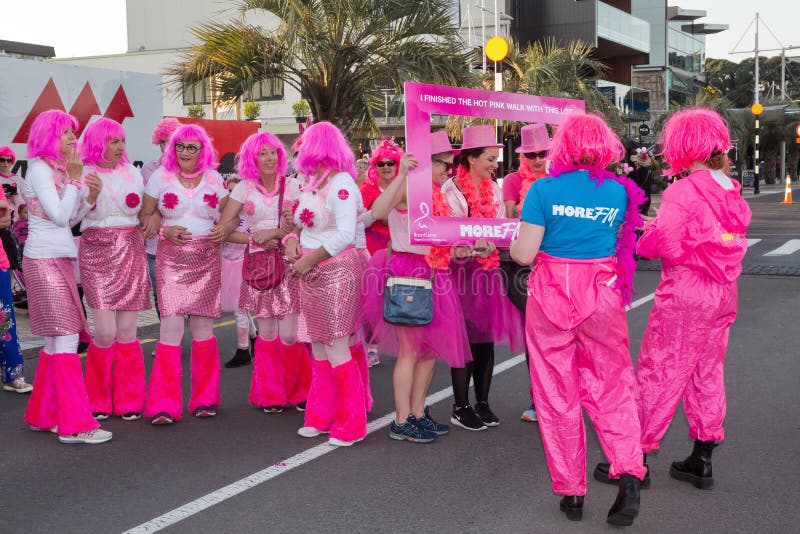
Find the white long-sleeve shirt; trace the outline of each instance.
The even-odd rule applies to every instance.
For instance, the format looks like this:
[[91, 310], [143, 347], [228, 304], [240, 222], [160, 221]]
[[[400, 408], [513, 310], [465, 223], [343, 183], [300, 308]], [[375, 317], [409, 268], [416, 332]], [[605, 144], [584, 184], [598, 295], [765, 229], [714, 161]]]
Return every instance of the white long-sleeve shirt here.
[[29, 219], [29, 232], [24, 251], [24, 256], [35, 259], [66, 257], [77, 258], [77, 249], [70, 228], [82, 219], [91, 207], [80, 198], [78, 188], [70, 183], [56, 185], [57, 172], [39, 158], [31, 160], [25, 182], [25, 196], [28, 205]]
[[300, 193], [298, 206], [295, 212], [295, 223], [303, 227], [300, 238], [300, 246], [305, 249], [315, 249], [322, 247], [333, 257], [355, 244], [359, 212], [363, 210], [363, 204], [360, 192], [353, 178], [347, 173], [339, 173], [329, 180], [328, 185], [316, 193], [306, 192]]
[[[128, 164], [113, 170], [85, 167], [84, 176], [90, 172], [97, 172], [103, 182], [103, 187], [97, 199], [93, 208], [88, 211], [81, 224], [82, 231], [88, 228], [127, 227], [139, 226], [138, 216], [141, 206], [145, 188], [142, 176], [139, 170], [132, 165]], [[89, 193], [88, 188], [84, 187], [81, 191], [81, 198], [86, 199]]]
[[183, 226], [194, 236], [204, 236], [209, 234], [219, 214], [219, 203], [229, 195], [223, 184], [221, 176], [214, 170], [206, 170], [195, 188], [187, 189], [180, 182], [175, 174], [169, 172], [162, 166], [155, 171], [150, 178], [145, 189], [145, 194], [158, 200], [158, 208], [162, 216], [162, 223], [171, 226]]

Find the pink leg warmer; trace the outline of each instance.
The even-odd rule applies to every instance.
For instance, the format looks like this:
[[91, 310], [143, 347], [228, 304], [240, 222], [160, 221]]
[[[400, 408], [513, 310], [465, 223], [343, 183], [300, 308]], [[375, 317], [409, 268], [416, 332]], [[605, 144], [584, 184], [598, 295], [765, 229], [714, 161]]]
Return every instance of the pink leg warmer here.
[[312, 377], [304, 418], [304, 426], [315, 428], [322, 431], [329, 431], [333, 422], [337, 400], [337, 388], [330, 363], [326, 360], [311, 359]]
[[308, 394], [311, 381], [311, 359], [307, 346], [303, 343], [297, 342], [290, 345], [285, 345], [281, 342], [281, 350], [282, 360], [284, 367], [284, 375], [286, 386], [287, 399], [290, 404], [295, 405], [307, 401]]
[[191, 395], [189, 403], [189, 411], [193, 414], [199, 407], [217, 407], [220, 402], [220, 362], [216, 336], [200, 341], [192, 340], [191, 365]]
[[182, 412], [181, 365], [182, 347], [158, 342], [156, 346], [156, 353], [151, 374], [149, 387], [147, 392], [144, 415], [148, 417], [153, 417], [160, 413], [166, 413], [176, 420], [180, 420]]
[[100, 426], [92, 416], [87, 392], [83, 377], [80, 359], [76, 353], [53, 354], [52, 366], [56, 390], [58, 421], [58, 434], [64, 436], [96, 429]]
[[346, 441], [354, 441], [362, 439], [366, 436], [366, 428], [367, 420], [364, 402], [365, 394], [360, 372], [357, 362], [353, 359], [332, 369], [338, 392], [338, 398], [334, 420], [330, 433], [330, 437]]
[[356, 361], [363, 386], [365, 397], [365, 406], [366, 412], [370, 412], [373, 406], [374, 402], [371, 392], [368, 362], [363, 347], [362, 343], [358, 343], [350, 347], [350, 353], [352, 358]]
[[145, 372], [144, 361], [140, 343], [137, 339], [128, 343], [115, 342], [115, 357], [113, 381], [114, 414], [119, 416], [134, 413], [142, 413], [145, 399]]
[[112, 367], [114, 359], [114, 346], [103, 348], [97, 346], [92, 339], [87, 350], [85, 380], [86, 388], [92, 413], [112, 414]]
[[258, 335], [254, 347], [254, 361], [249, 398], [250, 403], [261, 408], [269, 406], [284, 406], [288, 403], [284, 381], [284, 370], [282, 362], [281, 341], [277, 338], [267, 341]]
[[56, 393], [52, 364], [53, 355], [42, 350], [39, 357], [39, 361], [34, 378], [34, 388], [28, 403], [24, 419], [27, 424], [40, 429], [50, 429], [58, 423]]

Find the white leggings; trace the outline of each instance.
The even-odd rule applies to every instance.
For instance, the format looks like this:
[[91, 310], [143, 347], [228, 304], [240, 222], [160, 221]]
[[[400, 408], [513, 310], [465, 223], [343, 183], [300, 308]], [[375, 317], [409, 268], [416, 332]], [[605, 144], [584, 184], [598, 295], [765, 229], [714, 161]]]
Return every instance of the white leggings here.
[[237, 309], [234, 313], [237, 330], [237, 344], [239, 349], [248, 349], [250, 345], [250, 338], [255, 336], [256, 332], [256, 328], [250, 313], [242, 310]]
[[[160, 342], [172, 346], [180, 346], [184, 335], [185, 324], [183, 316], [177, 316], [163, 317], [162, 315], [160, 329]], [[209, 339], [213, 337], [213, 318], [198, 316], [190, 316], [189, 321], [190, 328], [193, 340], [197, 341], [201, 341]]]
[[333, 368], [348, 362], [351, 358], [350, 349], [350, 336], [335, 339], [330, 346], [320, 342], [312, 342], [312, 352], [315, 359], [321, 361], [328, 360]]
[[53, 337], [44, 337], [44, 350], [49, 354], [60, 354], [64, 353], [68, 354], [72, 354], [76, 353], [79, 342], [79, 334], [74, 334], [70, 335]]
[[297, 342], [297, 332], [298, 318], [297, 314], [290, 314], [279, 320], [276, 318], [258, 318], [259, 336], [266, 341], [270, 341], [279, 336], [284, 345], [292, 345]]
[[132, 311], [92, 310], [94, 322], [94, 334], [93, 339], [96, 346], [102, 348], [106, 348], [111, 347], [116, 339], [122, 343], [130, 343], [136, 339], [137, 331], [137, 322], [138, 312]]

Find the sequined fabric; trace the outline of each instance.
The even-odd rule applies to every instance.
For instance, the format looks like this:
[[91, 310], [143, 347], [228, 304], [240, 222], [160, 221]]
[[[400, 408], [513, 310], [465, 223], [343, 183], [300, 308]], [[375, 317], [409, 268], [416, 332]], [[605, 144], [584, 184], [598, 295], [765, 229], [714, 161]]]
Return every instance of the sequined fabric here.
[[355, 249], [351, 248], [336, 256], [314, 267], [300, 278], [301, 309], [306, 321], [309, 338], [313, 342], [330, 343], [336, 339], [348, 336], [354, 333], [360, 300], [362, 269], [362, 261]]
[[36, 259], [24, 257], [23, 262], [28, 297], [31, 333], [35, 335], [54, 337], [76, 334], [85, 329], [89, 330], [78, 293], [75, 275], [75, 259], [66, 257]]
[[287, 315], [300, 313], [300, 279], [290, 273], [288, 266], [284, 272], [284, 277], [279, 285], [271, 290], [260, 291], [249, 286], [246, 281], [242, 281], [239, 299], [239, 305], [240, 309], [253, 313], [256, 317], [263, 318], [275, 317], [281, 319]]
[[93, 309], [125, 311], [135, 311], [146, 310], [151, 307], [149, 296], [151, 289], [148, 274], [143, 238], [137, 227], [93, 227], [85, 230], [82, 235], [79, 250], [79, 262], [82, 284], [88, 305]]
[[162, 317], [192, 315], [216, 318], [221, 317], [221, 263], [220, 246], [204, 237], [194, 238], [185, 245], [179, 246], [165, 239], [159, 240], [156, 258], [156, 285], [160, 312]]

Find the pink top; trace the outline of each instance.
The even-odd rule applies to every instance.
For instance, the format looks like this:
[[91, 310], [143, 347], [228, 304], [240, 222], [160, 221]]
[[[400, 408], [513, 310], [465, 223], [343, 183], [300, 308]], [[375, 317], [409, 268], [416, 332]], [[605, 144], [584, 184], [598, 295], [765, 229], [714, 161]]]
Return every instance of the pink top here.
[[522, 175], [518, 172], [514, 172], [505, 176], [503, 179], [502, 191], [503, 195], [503, 201], [511, 201], [518, 202], [522, 183]]
[[[255, 230], [269, 230], [277, 228], [279, 221], [279, 211], [278, 206], [279, 190], [272, 196], [260, 185], [248, 180], [241, 180], [234, 188], [231, 194], [231, 198], [242, 204], [242, 212], [249, 228]], [[296, 179], [286, 177], [284, 197], [284, 206], [289, 206], [293, 204], [299, 193]]]
[[660, 258], [665, 268], [681, 265], [705, 274], [718, 283], [730, 283], [738, 277], [742, 269], [741, 263], [747, 249], [746, 231], [751, 219], [751, 211], [746, 201], [741, 197], [739, 183], [732, 182], [733, 187], [726, 190], [712, 174], [722, 171], [698, 170], [670, 185], [664, 192], [658, 216], [648, 222], [637, 246], [638, 253], [645, 258]]
[[391, 246], [393, 251], [402, 252], [427, 256], [430, 251], [430, 247], [421, 245], [410, 245], [410, 238], [408, 220], [408, 210], [400, 210], [394, 209], [389, 213], [388, 220], [388, 226], [391, 237]]
[[[81, 224], [81, 231], [94, 227], [133, 227], [139, 225], [138, 217], [145, 188], [140, 171], [131, 164], [125, 164], [116, 169], [105, 169], [88, 166], [84, 168], [84, 177], [91, 172], [96, 172], [103, 181], [103, 187], [93, 207], [88, 211]], [[89, 196], [89, 188], [84, 186], [81, 190], [81, 195], [84, 200]]]
[[167, 171], [163, 167], [159, 167], [150, 178], [144, 192], [149, 196], [158, 199], [158, 208], [162, 216], [162, 224], [170, 226], [178, 225], [183, 226], [194, 236], [204, 236], [209, 234], [213, 225], [219, 214], [220, 201], [229, 195], [225, 188], [221, 177], [215, 170], [206, 170], [202, 177], [198, 178], [199, 182], [195, 188], [187, 189], [181, 184], [176, 175]]

